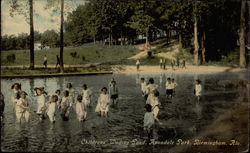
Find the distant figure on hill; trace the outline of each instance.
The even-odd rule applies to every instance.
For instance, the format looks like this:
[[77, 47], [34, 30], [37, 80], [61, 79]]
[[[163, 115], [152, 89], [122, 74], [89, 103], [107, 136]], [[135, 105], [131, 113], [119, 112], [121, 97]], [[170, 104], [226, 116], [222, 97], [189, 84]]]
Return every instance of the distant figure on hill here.
[[178, 56], [176, 59], [177, 68], [178, 67], [179, 69], [180, 64], [180, 60]]
[[56, 55], [57, 60], [56, 65], [56, 69], [59, 64], [60, 67], [60, 59], [58, 55]]
[[186, 68], [185, 61], [183, 58], [182, 64], [182, 68]]
[[45, 66], [46, 69], [47, 67], [47, 58], [45, 54], [44, 59], [43, 65]]
[[140, 61], [138, 59], [136, 63], [137, 71], [139, 71], [140, 65]]
[[161, 57], [160, 62], [160, 69], [164, 68], [163, 67], [163, 59]]
[[173, 59], [172, 58], [171, 63], [172, 70], [174, 70], [175, 60]]
[[164, 59], [163, 62], [163, 68], [165, 71], [166, 67], [166, 61], [168, 60]]

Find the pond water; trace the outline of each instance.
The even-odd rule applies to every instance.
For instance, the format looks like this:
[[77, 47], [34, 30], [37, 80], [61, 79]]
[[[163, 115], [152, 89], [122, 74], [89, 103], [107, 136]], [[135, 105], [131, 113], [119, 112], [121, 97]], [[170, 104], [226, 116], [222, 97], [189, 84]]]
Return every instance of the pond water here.
[[[162, 125], [157, 125], [154, 132], [154, 136], [156, 140], [163, 141], [167, 140], [188, 139], [195, 136], [205, 127], [220, 115], [230, 109], [241, 95], [243, 89], [227, 89], [220, 87], [215, 83], [219, 80], [247, 80], [247, 73], [222, 73], [200, 74], [195, 73], [185, 74], [169, 74], [144, 75], [126, 75], [122, 74], [108, 75], [84, 76], [49, 78], [21, 79], [1, 80], [1, 90], [5, 97], [5, 115], [4, 124], [1, 129], [1, 151], [87, 151], [91, 152], [96, 151], [138, 151], [139, 148], [143, 148], [143, 145], [135, 145], [125, 143], [133, 140], [142, 141], [146, 140], [146, 135], [143, 131], [143, 125], [144, 107], [145, 101], [141, 95], [140, 86], [140, 77], [148, 78], [153, 77], [155, 81], [160, 87], [160, 100], [162, 104], [160, 110], [158, 118], [162, 121]], [[91, 107], [88, 109], [87, 120], [81, 124], [76, 118], [75, 111], [73, 108], [69, 121], [62, 121], [58, 113], [56, 124], [51, 124], [48, 119], [41, 122], [38, 121], [37, 116], [34, 112], [37, 106], [33, 88], [39, 86], [45, 86], [47, 93], [53, 93], [57, 89], [63, 90], [68, 82], [71, 82], [74, 88], [80, 93], [83, 84], [87, 84], [93, 92]], [[30, 100], [31, 114], [30, 123], [16, 123], [13, 108], [10, 102], [11, 86], [14, 82], [18, 82], [22, 84], [22, 90], [26, 91]], [[119, 92], [118, 106], [110, 108], [109, 114], [109, 118], [102, 118], [94, 111], [100, 88], [107, 86], [112, 77], [117, 81]], [[164, 84], [167, 77], [175, 78], [178, 85], [176, 89], [176, 96], [170, 101], [166, 101]], [[193, 94], [194, 82], [198, 78], [202, 81], [204, 92], [200, 103], [199, 104]], [[115, 141], [122, 143], [114, 144]]]

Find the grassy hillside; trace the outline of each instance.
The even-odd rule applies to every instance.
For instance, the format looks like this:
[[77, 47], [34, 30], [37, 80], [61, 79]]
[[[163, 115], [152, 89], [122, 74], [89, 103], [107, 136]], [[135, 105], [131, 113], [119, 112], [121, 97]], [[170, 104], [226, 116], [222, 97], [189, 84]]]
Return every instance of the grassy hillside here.
[[[110, 62], [115, 63], [122, 60], [134, 55], [138, 53], [140, 51], [132, 46], [111, 46], [111, 47], [99, 44], [93, 45], [95, 44], [87, 44], [82, 46], [76, 47], [65, 47], [64, 52], [64, 64], [79, 64], [100, 63], [105, 63]], [[3, 51], [1, 55], [1, 64], [4, 65], [29, 65], [29, 50], [13, 50], [11, 51]], [[59, 48], [54, 48], [52, 49], [36, 51], [35, 52], [35, 64], [38, 65], [42, 65], [44, 56], [46, 55], [48, 59], [48, 64], [56, 64], [56, 55], [59, 55]], [[7, 56], [12, 54], [15, 54], [16, 59], [13, 63], [7, 62]], [[76, 52], [76, 57], [72, 57], [70, 53], [73, 53]]]

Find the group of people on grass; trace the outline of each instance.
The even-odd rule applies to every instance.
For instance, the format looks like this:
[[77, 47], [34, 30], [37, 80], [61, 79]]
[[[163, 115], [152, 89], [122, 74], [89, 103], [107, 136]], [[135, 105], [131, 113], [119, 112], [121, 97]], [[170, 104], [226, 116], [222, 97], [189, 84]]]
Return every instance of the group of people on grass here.
[[[45, 69], [46, 68], [48, 67], [48, 60], [46, 54], [43, 59], [43, 63]], [[55, 67], [56, 69], [59, 65], [60, 67], [60, 58], [57, 54], [56, 56], [56, 67]]]
[[[175, 66], [178, 68], [186, 68], [186, 61], [184, 59], [182, 60], [181, 61], [179, 57], [177, 57], [176, 60], [172, 59], [170, 64], [171, 64], [172, 69], [173, 71]], [[160, 63], [160, 69], [164, 69], [165, 70], [166, 68], [167, 60], [163, 58], [160, 58], [159, 65]], [[141, 64], [139, 58], [136, 62], [136, 68], [138, 72], [140, 68], [140, 66]]]

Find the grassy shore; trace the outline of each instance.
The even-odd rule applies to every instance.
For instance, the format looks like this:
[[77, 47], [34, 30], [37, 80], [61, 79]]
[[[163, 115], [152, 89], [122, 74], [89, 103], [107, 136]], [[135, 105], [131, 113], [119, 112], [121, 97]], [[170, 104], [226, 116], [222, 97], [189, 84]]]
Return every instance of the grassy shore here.
[[[172, 42], [167, 44], [165, 39], [161, 39], [151, 43], [151, 50], [153, 54], [152, 58], [147, 56], [147, 52], [143, 52], [143, 46], [144, 44], [132, 46], [133, 45], [117, 46], [111, 46], [100, 44], [95, 44], [91, 43], [76, 47], [64, 47], [64, 55], [65, 73], [76, 73], [97, 72], [112, 71], [114, 66], [118, 65], [127, 67], [135, 66], [136, 60], [139, 59], [142, 66], [159, 66], [160, 58], [164, 57], [167, 61], [166, 65], [170, 67], [171, 59], [176, 59], [177, 55], [181, 59], [185, 60], [187, 65], [192, 65], [193, 61], [193, 55], [191, 54], [192, 48], [185, 48], [181, 50], [178, 50], [178, 42], [174, 40], [170, 41]], [[29, 50], [21, 50], [1, 51], [1, 75], [24, 75], [35, 74], [33, 75], [42, 74], [56, 74], [60, 73], [58, 69], [55, 69], [56, 59], [56, 55], [59, 55], [59, 48], [51, 48], [53, 49], [35, 51], [35, 70], [30, 70], [29, 67]], [[209, 62], [202, 66], [223, 66], [229, 67], [225, 69], [231, 69], [230, 67], [238, 67], [239, 59], [238, 55], [238, 51], [232, 52], [226, 57], [220, 61], [216, 62]], [[43, 59], [46, 54], [48, 61], [49, 68], [45, 69], [43, 67]], [[7, 60], [7, 56], [15, 54], [15, 60], [11, 62]], [[135, 56], [139, 58], [130, 58]]]
[[[1, 69], [1, 75], [5, 76], [14, 75], [16, 76], [21, 75], [41, 75], [39, 74], [46, 75], [51, 75], [60, 74], [60, 69], [50, 68], [37, 68], [33, 70], [31, 70], [27, 68], [18, 68], [16, 67], [12, 68], [6, 67]], [[99, 66], [97, 67], [88, 67], [84, 68], [78, 67], [68, 67], [64, 68], [64, 74], [72, 74], [76, 73], [80, 74], [98, 72], [107, 72], [112, 71], [111, 67], [107, 66]]]
[[[65, 47], [64, 52], [64, 64], [73, 65], [82, 64], [99, 63], [116, 62], [127, 59], [127, 58], [136, 54], [140, 51], [139, 50], [132, 46], [112, 46], [110, 47], [106, 45], [96, 44], [87, 44], [82, 46], [76, 47]], [[18, 65], [29, 65], [29, 50], [14, 50], [10, 51], [3, 51], [1, 55], [1, 65], [5, 66]], [[51, 48], [53, 49], [35, 51], [35, 65], [42, 65], [44, 56], [46, 55], [48, 60], [48, 64], [56, 64], [56, 55], [59, 55], [59, 48]], [[7, 61], [7, 56], [13, 54], [15, 54], [16, 59], [15, 61], [11, 63]], [[76, 52], [76, 56], [74, 58], [71, 54], [73, 53]]]

